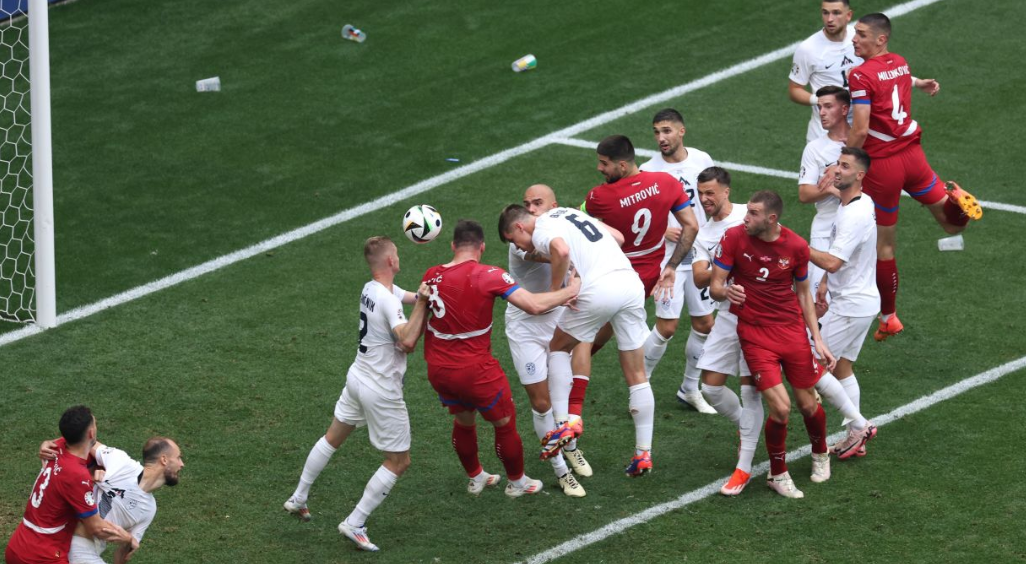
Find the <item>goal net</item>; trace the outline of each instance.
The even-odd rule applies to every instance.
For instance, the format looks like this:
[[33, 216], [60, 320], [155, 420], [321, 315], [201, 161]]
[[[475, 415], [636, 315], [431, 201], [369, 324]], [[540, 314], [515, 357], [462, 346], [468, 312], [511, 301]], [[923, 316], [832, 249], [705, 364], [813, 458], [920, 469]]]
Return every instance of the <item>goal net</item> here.
[[0, 136], [0, 319], [18, 322], [34, 322], [45, 327], [54, 325], [52, 185], [50, 170], [49, 79], [46, 0], [28, 2], [29, 18], [20, 17], [26, 3], [5, 1], [0, 4]]

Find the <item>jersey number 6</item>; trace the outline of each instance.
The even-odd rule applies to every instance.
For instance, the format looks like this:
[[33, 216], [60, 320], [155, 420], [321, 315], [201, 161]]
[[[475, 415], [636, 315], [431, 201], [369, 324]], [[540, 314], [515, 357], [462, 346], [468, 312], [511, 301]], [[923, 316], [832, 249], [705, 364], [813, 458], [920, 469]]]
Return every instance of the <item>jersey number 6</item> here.
[[603, 236], [594, 224], [586, 220], [579, 220], [577, 214], [571, 214], [563, 216], [580, 230], [590, 242], [598, 242]]

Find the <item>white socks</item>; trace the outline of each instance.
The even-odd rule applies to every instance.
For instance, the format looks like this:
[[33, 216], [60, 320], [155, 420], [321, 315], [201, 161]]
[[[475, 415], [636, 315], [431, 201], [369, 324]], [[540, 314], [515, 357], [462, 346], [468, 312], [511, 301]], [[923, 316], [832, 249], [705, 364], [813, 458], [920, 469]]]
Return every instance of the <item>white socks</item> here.
[[686, 360], [685, 375], [681, 388], [686, 393], [694, 392], [699, 390], [699, 380], [701, 372], [697, 367], [698, 361], [702, 353], [708, 334], [699, 333], [692, 328], [686, 342], [685, 351]]
[[654, 370], [665, 353], [669, 340], [672, 339], [672, 335], [668, 338], [663, 337], [659, 332], [657, 328], [653, 327], [643, 346], [644, 356], [645, 371], [647, 379], [651, 379]]
[[827, 372], [820, 377], [814, 388], [834, 407], [839, 410], [846, 420], [850, 421], [852, 428], [859, 430], [864, 429], [866, 425], [866, 420], [861, 414], [849, 397], [845, 389], [831, 373]]
[[629, 386], [629, 408], [635, 424], [636, 440], [636, 450], [651, 450], [654, 422], [655, 399], [650, 384], [646, 383]]
[[[547, 412], [542, 413], [532, 410], [533, 417], [532, 419], [535, 432], [538, 438], [541, 439], [551, 430], [557, 427], [553, 414], [553, 409], [550, 408]], [[563, 476], [568, 470], [565, 462], [562, 456], [558, 455], [551, 458], [549, 458], [557, 477]]]
[[310, 488], [321, 472], [325, 467], [336, 449], [329, 444], [326, 438], [322, 436], [312, 448], [305, 463], [300, 479], [299, 483], [292, 497], [295, 502], [301, 505], [306, 503], [309, 493]]
[[739, 427], [741, 438], [741, 443], [739, 451], [739, 458], [737, 468], [750, 474], [753, 460], [758, 444], [762, 429], [765, 416], [761, 393], [753, 385], [741, 385], [742, 409]]
[[740, 425], [742, 409], [740, 400], [733, 390], [724, 386], [702, 385], [702, 392], [708, 403], [719, 413], [737, 425]]
[[570, 352], [549, 352], [548, 359], [548, 380], [550, 399], [554, 418], [558, 421], [565, 421], [568, 415], [569, 398], [573, 376]]
[[371, 477], [366, 486], [362, 497], [360, 501], [346, 520], [352, 526], [361, 527], [365, 526], [366, 521], [369, 516], [386, 498], [399, 477], [382, 465], [377, 470]]
[[856, 377], [853, 373], [852, 375], [839, 381], [843, 387], [849, 398], [857, 410], [861, 411], [860, 404], [860, 387]]

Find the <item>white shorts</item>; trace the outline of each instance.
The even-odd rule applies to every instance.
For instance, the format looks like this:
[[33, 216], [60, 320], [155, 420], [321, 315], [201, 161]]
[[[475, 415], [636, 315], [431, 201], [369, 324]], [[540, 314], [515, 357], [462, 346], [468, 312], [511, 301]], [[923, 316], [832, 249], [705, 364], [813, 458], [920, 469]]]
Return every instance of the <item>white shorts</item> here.
[[829, 311], [820, 320], [820, 331], [822, 339], [836, 359], [844, 358], [852, 362], [856, 361], [868, 333], [873, 323], [877, 319], [876, 315], [864, 317], [848, 317]]
[[696, 365], [699, 370], [708, 371], [729, 375], [751, 376], [751, 372], [743, 356], [737, 332], [738, 317], [727, 311], [719, 311], [712, 329], [706, 341], [701, 355]]
[[673, 298], [656, 300], [655, 307], [656, 317], [662, 319], [679, 319], [685, 302], [687, 306], [688, 315], [692, 317], [700, 317], [712, 314], [715, 308], [715, 304], [708, 292], [708, 288], [699, 290], [694, 282], [694, 277], [692, 269], [677, 268]]
[[70, 564], [106, 564], [97, 551], [96, 543], [92, 540], [76, 535], [72, 536], [71, 546], [68, 556]]
[[599, 330], [607, 323], [611, 323], [618, 343], [618, 349], [622, 351], [636, 350], [642, 347], [650, 332], [647, 323], [647, 314], [644, 306], [645, 298], [643, 284], [634, 271], [619, 271], [607, 275], [583, 288], [577, 299], [576, 311], [568, 308], [563, 314], [558, 323], [559, 328], [581, 342], [592, 343]]
[[375, 386], [365, 381], [366, 376], [362, 376], [352, 365], [347, 375], [347, 382], [335, 406], [334, 416], [338, 421], [358, 427], [367, 426], [371, 443], [376, 449], [386, 452], [404, 452], [410, 449], [411, 435], [408, 411], [403, 397], [388, 397]]
[[515, 369], [519, 377], [521, 384], [526, 386], [547, 380], [547, 367], [548, 345], [551, 340], [561, 313], [561, 310], [540, 316], [535, 316], [507, 319], [505, 329]]

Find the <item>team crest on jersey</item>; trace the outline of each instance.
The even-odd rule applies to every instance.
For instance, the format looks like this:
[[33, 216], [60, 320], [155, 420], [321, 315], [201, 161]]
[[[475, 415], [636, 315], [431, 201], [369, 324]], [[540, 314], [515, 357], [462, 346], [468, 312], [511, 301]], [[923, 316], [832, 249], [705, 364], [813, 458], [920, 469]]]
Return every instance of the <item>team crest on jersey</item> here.
[[84, 498], [86, 505], [91, 506], [95, 505], [95, 503], [92, 491], [89, 491], [85, 493]]
[[780, 268], [786, 270], [790, 265], [790, 257], [780, 257], [778, 263]]
[[721, 258], [722, 256], [722, 246], [723, 245], [719, 244], [716, 247], [715, 254], [716, 258]]
[[502, 275], [502, 279], [508, 284], [515, 284], [515, 281], [509, 273], [503, 273]]
[[535, 364], [536, 363], [530, 362], [525, 365], [525, 370], [529, 376], [533, 376], [536, 372], [537, 368]]

